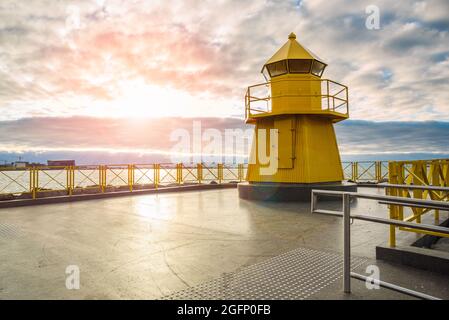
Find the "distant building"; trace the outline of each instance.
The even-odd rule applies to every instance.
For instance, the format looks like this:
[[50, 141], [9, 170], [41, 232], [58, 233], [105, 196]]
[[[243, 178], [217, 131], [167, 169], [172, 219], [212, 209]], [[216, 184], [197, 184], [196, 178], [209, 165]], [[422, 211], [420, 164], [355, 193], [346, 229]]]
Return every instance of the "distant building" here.
[[36, 162], [32, 162], [30, 163], [26, 166], [31, 167], [43, 167], [47, 165], [42, 163]]
[[0, 161], [4, 162], [0, 164], [0, 167], [12, 167], [13, 165], [13, 163], [9, 163], [5, 160], [0, 160]]
[[75, 160], [47, 160], [47, 165], [50, 166], [75, 166]]
[[17, 161], [13, 163], [13, 166], [16, 168], [25, 168], [27, 167], [29, 163], [24, 161]]

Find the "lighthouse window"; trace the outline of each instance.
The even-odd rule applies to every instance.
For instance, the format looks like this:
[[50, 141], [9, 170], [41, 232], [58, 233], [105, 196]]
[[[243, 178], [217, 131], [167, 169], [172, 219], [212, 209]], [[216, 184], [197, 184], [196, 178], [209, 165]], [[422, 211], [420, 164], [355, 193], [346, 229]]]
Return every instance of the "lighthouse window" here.
[[277, 62], [273, 63], [272, 63], [266, 66], [271, 76], [272, 77], [273, 77], [288, 73], [287, 72], [287, 67], [286, 62], [285, 60]]
[[321, 77], [322, 74], [324, 70], [325, 66], [326, 65], [318, 61], [314, 60], [313, 62], [312, 69], [311, 73], [317, 76]]
[[309, 73], [311, 68], [312, 60], [296, 59], [290, 59], [289, 61], [288, 59], [289, 71], [291, 73]]

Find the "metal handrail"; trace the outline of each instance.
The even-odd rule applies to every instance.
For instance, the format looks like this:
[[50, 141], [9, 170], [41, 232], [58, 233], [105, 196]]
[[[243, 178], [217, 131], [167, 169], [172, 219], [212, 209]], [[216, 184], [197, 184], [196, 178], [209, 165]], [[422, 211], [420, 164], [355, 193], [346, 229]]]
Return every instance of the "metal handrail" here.
[[385, 184], [381, 183], [383, 184], [379, 184], [375, 187], [387, 188], [391, 188], [417, 190], [421, 190], [440, 191], [445, 191], [449, 192], [449, 187], [436, 186], [418, 185], [414, 185], [394, 184]]
[[[416, 224], [409, 222], [357, 214], [351, 216], [350, 209], [350, 202], [351, 198], [361, 198], [373, 200], [379, 200], [387, 204], [391, 204], [409, 206], [425, 206], [428, 208], [436, 208], [445, 210], [449, 210], [449, 203], [442, 201], [414, 199], [390, 196], [386, 196], [367, 194], [362, 194], [354, 192], [335, 191], [325, 190], [312, 190], [311, 212], [336, 216], [343, 218], [344, 252], [343, 288], [345, 293], [351, 293], [351, 278], [362, 280], [368, 280], [366, 276], [351, 272], [350, 233], [351, 220], [360, 220], [390, 225], [391, 226], [399, 226], [447, 234], [449, 235], [449, 228], [425, 224]], [[318, 195], [337, 196], [342, 196], [343, 211], [317, 209]], [[380, 286], [389, 289], [418, 298], [430, 300], [440, 300], [442, 299], [379, 280], [375, 280]]]
[[[254, 85], [248, 87], [245, 96], [245, 118], [248, 119], [253, 116], [252, 111], [256, 110], [250, 106], [252, 102], [266, 101], [267, 103], [271, 100], [286, 97], [319, 97], [322, 99], [327, 99], [327, 107], [322, 108], [321, 111], [330, 111], [339, 113], [347, 116], [349, 112], [348, 99], [348, 87], [344, 85], [329, 79], [282, 79]], [[305, 82], [317, 81], [327, 83], [324, 87], [324, 94], [308, 94], [304, 95], [298, 94], [285, 94], [274, 96], [269, 95], [264, 97], [257, 97], [251, 94], [251, 89], [258, 87], [265, 87], [270, 88], [272, 83], [283, 82]], [[331, 94], [329, 86], [329, 82], [342, 88], [336, 92]], [[259, 115], [262, 113], [271, 113], [268, 107], [266, 111], [257, 110]], [[346, 112], [335, 111], [339, 108], [346, 106]], [[333, 102], [331, 107], [330, 98]], [[337, 107], [335, 104], [335, 100], [337, 100]], [[342, 102], [338, 105], [338, 101]]]
[[[371, 194], [367, 194], [354, 192], [334, 191], [326, 190], [316, 190], [315, 189], [316, 193], [334, 196], [348, 195], [357, 198], [361, 198], [373, 200], [378, 200], [388, 204], [392, 201], [392, 204], [398, 204], [407, 206], [420, 205], [425, 205], [430, 208], [434, 209], [433, 208], [445, 210], [449, 210], [449, 202], [443, 201], [420, 199], [408, 198], [393, 196], [387, 196]], [[312, 194], [313, 197], [313, 191]]]

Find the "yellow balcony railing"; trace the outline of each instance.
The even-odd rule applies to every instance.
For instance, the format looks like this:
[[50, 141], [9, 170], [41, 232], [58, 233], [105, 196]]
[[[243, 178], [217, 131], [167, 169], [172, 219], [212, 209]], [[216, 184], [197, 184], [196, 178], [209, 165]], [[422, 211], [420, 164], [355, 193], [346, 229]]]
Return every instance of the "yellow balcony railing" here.
[[[245, 117], [247, 122], [253, 122], [255, 118], [263, 116], [272, 115], [276, 114], [272, 107], [273, 103], [292, 97], [291, 101], [296, 101], [298, 105], [296, 111], [291, 113], [304, 114], [330, 114], [336, 117], [337, 121], [349, 118], [348, 87], [334, 81], [327, 79], [306, 80], [298, 79], [282, 79], [275, 82], [268, 82], [254, 85], [247, 88], [245, 99]], [[310, 83], [319, 82], [320, 94], [304, 94], [299, 91], [304, 85], [304, 81]], [[288, 89], [281, 93], [274, 96], [272, 94], [271, 86], [275, 83], [279, 84], [283, 82], [288, 83]], [[307, 109], [307, 105], [302, 106], [298, 104], [307, 104], [312, 99], [320, 104], [321, 108], [320, 110]]]

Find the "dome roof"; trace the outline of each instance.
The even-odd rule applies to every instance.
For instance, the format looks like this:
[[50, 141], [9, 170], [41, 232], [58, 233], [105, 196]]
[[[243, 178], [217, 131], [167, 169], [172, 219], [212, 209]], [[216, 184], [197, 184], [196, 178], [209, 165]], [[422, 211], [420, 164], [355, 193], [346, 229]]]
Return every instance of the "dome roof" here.
[[296, 35], [292, 32], [288, 38], [289, 40], [268, 60], [265, 65], [284, 60], [291, 59], [313, 59], [322, 62], [322, 60], [317, 56], [309, 50], [301, 45], [296, 39]]

